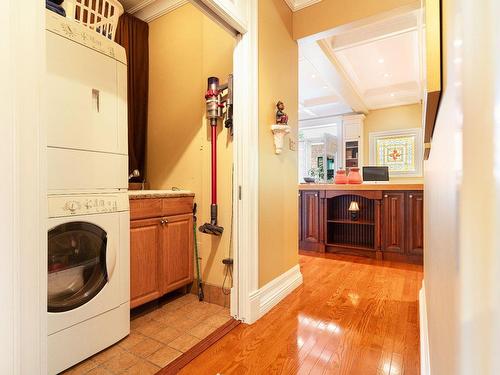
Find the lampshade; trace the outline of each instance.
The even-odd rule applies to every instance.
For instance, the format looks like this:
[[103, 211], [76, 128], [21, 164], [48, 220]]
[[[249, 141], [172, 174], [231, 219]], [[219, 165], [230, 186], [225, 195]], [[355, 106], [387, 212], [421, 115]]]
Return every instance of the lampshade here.
[[359, 211], [360, 209], [358, 203], [359, 202], [353, 201], [352, 200], [348, 209], [348, 211]]

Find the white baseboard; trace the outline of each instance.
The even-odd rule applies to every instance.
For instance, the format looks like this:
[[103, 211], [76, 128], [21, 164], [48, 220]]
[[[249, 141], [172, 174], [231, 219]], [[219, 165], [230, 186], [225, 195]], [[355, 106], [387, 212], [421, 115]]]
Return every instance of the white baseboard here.
[[303, 283], [303, 278], [300, 271], [300, 267], [298, 264], [271, 281], [258, 290], [254, 292], [250, 295], [251, 307], [251, 318], [245, 321], [247, 323], [252, 324], [263, 316], [294, 290]]
[[430, 366], [429, 345], [428, 334], [428, 330], [427, 311], [426, 304], [425, 285], [422, 281], [422, 287], [419, 294], [419, 300], [420, 334], [420, 347], [421, 369], [421, 375], [431, 375]]

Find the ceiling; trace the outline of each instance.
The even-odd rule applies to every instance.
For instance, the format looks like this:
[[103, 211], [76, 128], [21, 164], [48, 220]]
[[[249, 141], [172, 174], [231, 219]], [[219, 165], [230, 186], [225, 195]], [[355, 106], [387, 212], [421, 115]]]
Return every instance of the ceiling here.
[[300, 95], [299, 112], [300, 119], [311, 119], [319, 117], [327, 117], [352, 111], [351, 109], [338, 94], [334, 88], [307, 58], [303, 57], [299, 59]]
[[[127, 11], [133, 8], [142, 3], [145, 3], [145, 0], [119, 0], [125, 9]], [[148, 1], [151, 2], [153, 1]]]
[[[127, 12], [132, 10], [131, 14], [132, 13], [148, 6], [156, 2], [169, 2], [168, 0], [119, 0], [124, 7]], [[286, 3], [293, 12], [297, 11], [320, 2], [321, 0], [285, 0]], [[175, 0], [171, 0], [170, 2], [175, 2]]]
[[335, 32], [329, 35], [307, 40], [299, 43], [299, 119], [306, 120], [354, 112], [367, 113], [371, 110], [421, 102], [422, 96], [422, 73], [420, 35], [420, 11], [417, 9], [352, 28], [347, 27], [341, 32]]

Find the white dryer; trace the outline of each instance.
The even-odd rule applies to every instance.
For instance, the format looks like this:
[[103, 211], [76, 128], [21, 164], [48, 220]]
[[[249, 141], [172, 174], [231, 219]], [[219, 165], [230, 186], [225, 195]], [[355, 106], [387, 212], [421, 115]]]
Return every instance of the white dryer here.
[[50, 194], [61, 194], [102, 189], [128, 189], [128, 183], [127, 63], [125, 51], [123, 47], [76, 22], [47, 11], [46, 22], [46, 56], [47, 66], [46, 85], [47, 99], [48, 190]]
[[119, 192], [108, 194], [62, 195], [49, 196], [48, 258], [48, 374], [56, 374], [113, 344], [129, 334], [130, 327], [129, 314], [129, 204], [127, 192]]

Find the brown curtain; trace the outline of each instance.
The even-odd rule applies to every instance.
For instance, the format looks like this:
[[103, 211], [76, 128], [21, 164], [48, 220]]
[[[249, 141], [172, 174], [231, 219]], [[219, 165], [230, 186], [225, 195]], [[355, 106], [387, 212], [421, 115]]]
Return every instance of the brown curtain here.
[[129, 14], [125, 13], [119, 19], [115, 41], [125, 48], [128, 65], [128, 140], [129, 162], [129, 174], [135, 169], [140, 170], [140, 176], [134, 180], [141, 181], [145, 178], [146, 130], [147, 132], [149, 66], [149, 50], [148, 35], [149, 33], [148, 24]]

